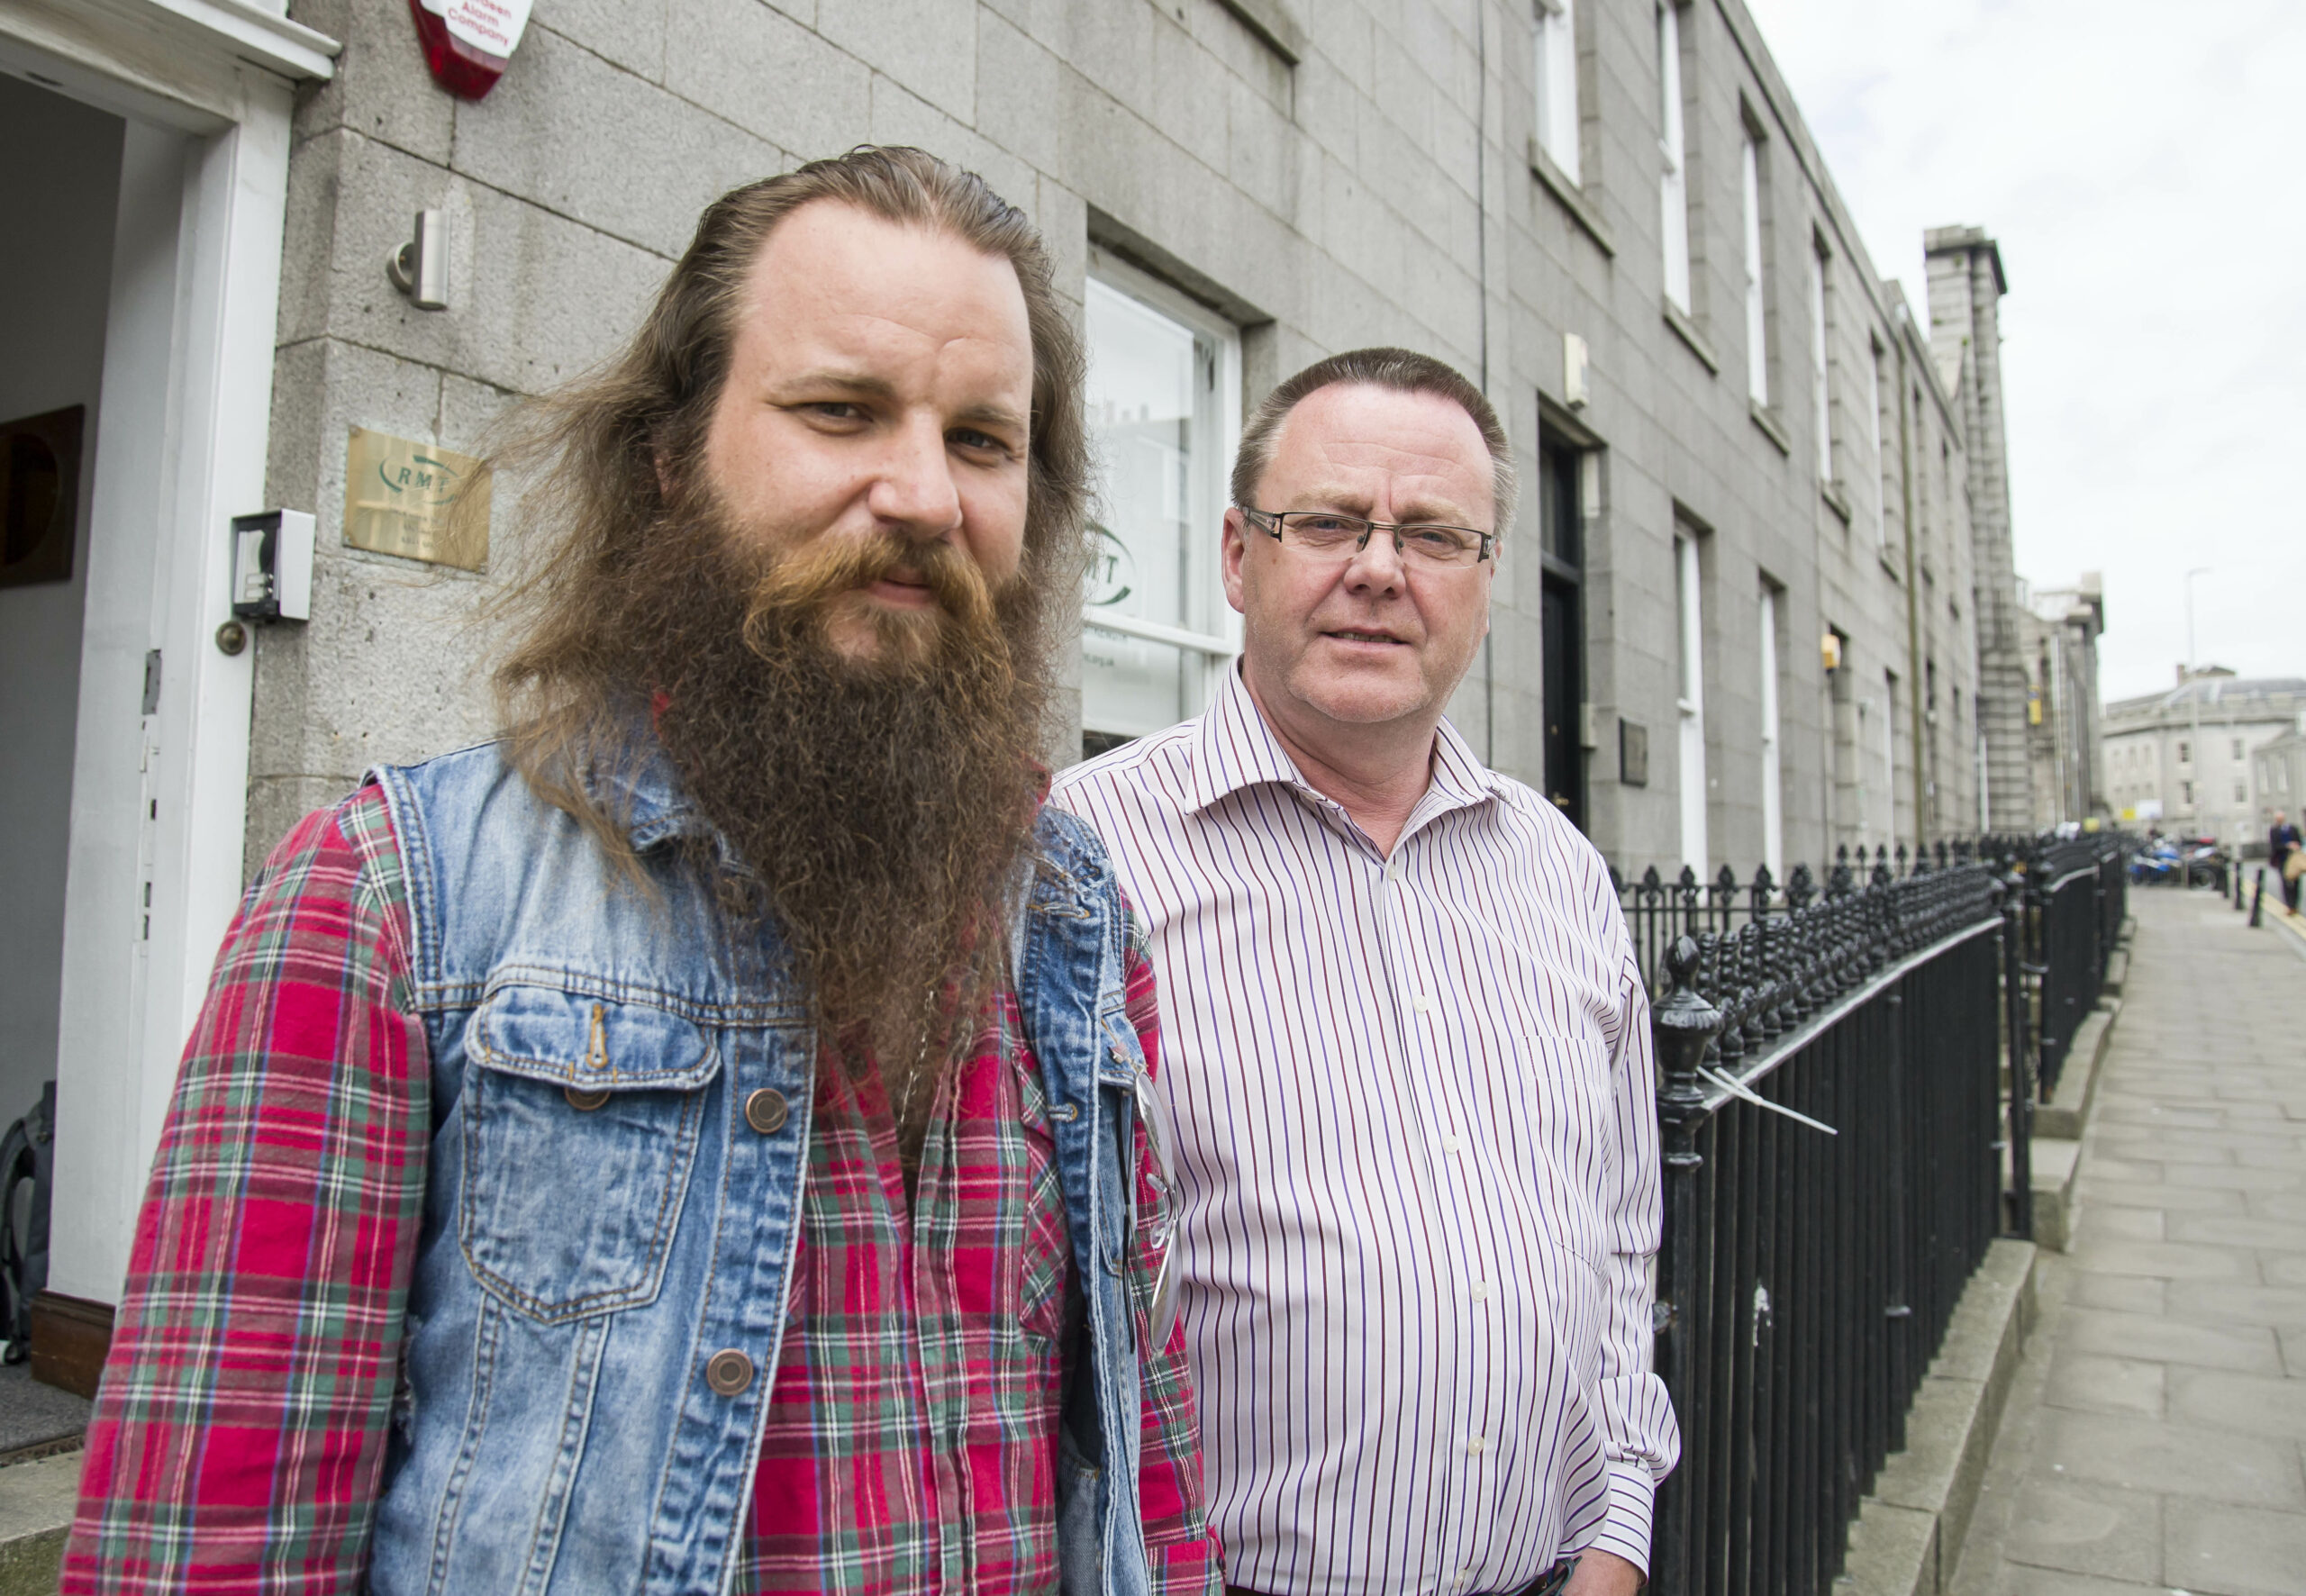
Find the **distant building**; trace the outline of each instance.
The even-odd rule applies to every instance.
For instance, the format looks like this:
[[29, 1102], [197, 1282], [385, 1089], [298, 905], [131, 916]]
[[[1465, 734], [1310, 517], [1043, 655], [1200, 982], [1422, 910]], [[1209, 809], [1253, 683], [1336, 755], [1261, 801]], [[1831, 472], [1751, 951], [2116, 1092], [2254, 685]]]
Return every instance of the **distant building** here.
[[2210, 667], [2190, 673], [2182, 667], [2174, 690], [2107, 704], [2103, 713], [2104, 788], [2115, 819], [2129, 825], [2156, 825], [2166, 833], [2209, 836], [2224, 844], [2264, 843], [2264, 826], [2274, 807], [2297, 808], [2306, 768], [2292, 769], [2277, 739], [2295, 745], [2306, 701], [2306, 677], [2241, 678], [2224, 667]]
[[2253, 779], [2257, 803], [2258, 842], [2262, 842], [2277, 812], [2306, 829], [2306, 821], [2301, 821], [2301, 809], [2306, 807], [2306, 710], [2301, 710], [2296, 724], [2278, 736], [2252, 748]]
[[2028, 688], [2025, 703], [2026, 742], [2034, 824], [2038, 829], [2110, 815], [2102, 762], [2102, 723], [2098, 685], [2097, 639], [2105, 628], [2101, 575], [2086, 572], [2074, 588], [2029, 592], [2021, 581], [2017, 615]]

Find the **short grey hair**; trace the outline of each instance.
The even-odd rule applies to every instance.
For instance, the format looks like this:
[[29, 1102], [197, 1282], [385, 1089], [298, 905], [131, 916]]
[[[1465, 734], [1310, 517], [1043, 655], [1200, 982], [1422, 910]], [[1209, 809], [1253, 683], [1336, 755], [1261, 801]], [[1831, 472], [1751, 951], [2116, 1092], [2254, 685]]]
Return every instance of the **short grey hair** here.
[[1311, 365], [1275, 387], [1256, 410], [1244, 430], [1230, 484], [1234, 503], [1248, 509], [1270, 464], [1280, 426], [1299, 403], [1319, 390], [1336, 385], [1366, 385], [1409, 394], [1431, 394], [1457, 404], [1476, 423], [1493, 460], [1493, 530], [1502, 538], [1512, 525], [1518, 500], [1518, 474], [1509, 440], [1492, 405], [1477, 386], [1457, 369], [1431, 357], [1399, 348], [1370, 348], [1334, 355]]

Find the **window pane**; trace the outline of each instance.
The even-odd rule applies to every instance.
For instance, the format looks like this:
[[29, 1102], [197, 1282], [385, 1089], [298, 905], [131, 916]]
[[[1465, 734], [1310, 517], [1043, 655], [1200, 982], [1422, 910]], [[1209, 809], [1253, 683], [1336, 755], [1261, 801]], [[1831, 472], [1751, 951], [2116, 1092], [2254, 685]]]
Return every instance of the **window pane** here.
[[1677, 308], [1687, 313], [1691, 305], [1690, 263], [1678, 17], [1671, 0], [1657, 10], [1660, 96], [1659, 132], [1662, 163], [1660, 195], [1665, 294]]
[[1771, 401], [1767, 376], [1766, 329], [1759, 159], [1757, 142], [1748, 135], [1742, 143], [1744, 207], [1747, 333], [1750, 398], [1765, 406]]
[[1557, 168], [1574, 183], [1581, 182], [1579, 154], [1579, 120], [1574, 0], [1538, 0], [1536, 46], [1537, 125], [1541, 146]]
[[1134, 736], [1162, 729], [1201, 709], [1202, 657], [1196, 651], [1137, 639], [1096, 625], [1100, 613], [1128, 616], [1195, 631], [1212, 630], [1205, 588], [1214, 569], [1217, 528], [1211, 490], [1215, 468], [1214, 388], [1219, 351], [1213, 340], [1143, 302], [1092, 277], [1086, 284], [1085, 319], [1089, 349], [1087, 410], [1101, 493], [1092, 530], [1093, 561], [1085, 598], [1084, 725], [1093, 731]]
[[1815, 426], [1818, 456], [1817, 467], [1820, 481], [1830, 482], [1833, 478], [1830, 405], [1828, 369], [1826, 257], [1820, 251], [1812, 257], [1811, 304]]

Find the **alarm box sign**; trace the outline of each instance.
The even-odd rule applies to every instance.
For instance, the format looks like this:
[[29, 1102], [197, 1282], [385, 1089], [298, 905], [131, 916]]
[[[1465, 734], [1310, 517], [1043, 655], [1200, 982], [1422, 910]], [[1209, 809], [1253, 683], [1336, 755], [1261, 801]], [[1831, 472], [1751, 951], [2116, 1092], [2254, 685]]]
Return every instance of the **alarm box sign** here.
[[442, 86], [464, 98], [479, 99], [486, 95], [503, 74], [526, 28], [531, 0], [409, 0], [429, 68]]

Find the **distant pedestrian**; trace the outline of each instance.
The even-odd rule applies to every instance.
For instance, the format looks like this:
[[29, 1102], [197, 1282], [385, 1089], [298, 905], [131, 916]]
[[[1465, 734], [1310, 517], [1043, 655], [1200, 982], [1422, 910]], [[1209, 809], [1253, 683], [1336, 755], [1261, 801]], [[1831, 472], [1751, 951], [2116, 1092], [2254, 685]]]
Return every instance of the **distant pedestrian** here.
[[2279, 874], [2284, 907], [2292, 913], [2299, 912], [2301, 882], [2306, 880], [2306, 840], [2296, 825], [2289, 822], [2284, 812], [2277, 810], [2269, 834], [2269, 861]]

